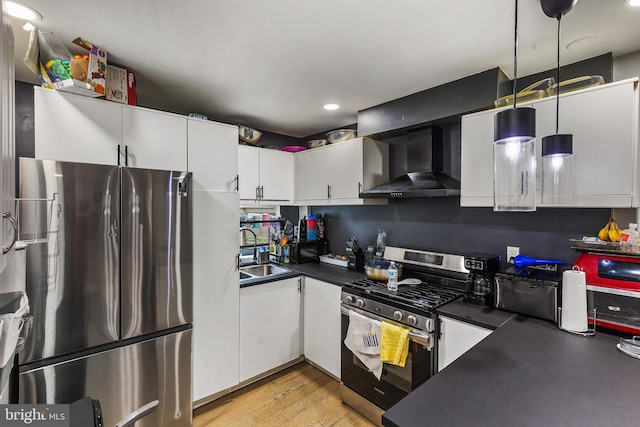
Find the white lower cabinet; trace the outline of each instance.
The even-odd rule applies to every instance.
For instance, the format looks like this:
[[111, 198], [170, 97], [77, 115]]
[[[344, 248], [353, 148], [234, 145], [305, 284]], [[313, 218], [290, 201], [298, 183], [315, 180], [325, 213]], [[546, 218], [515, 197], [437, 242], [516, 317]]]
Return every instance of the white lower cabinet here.
[[475, 325], [444, 316], [440, 315], [440, 336], [438, 348], [438, 370], [439, 372], [489, 335], [493, 331]]
[[[301, 354], [301, 327], [300, 306], [301, 302], [300, 291], [302, 278], [298, 277], [240, 288], [240, 342], [239, 377], [240, 383], [299, 358]], [[230, 365], [227, 369], [233, 369]]]
[[303, 310], [304, 340], [303, 350], [305, 358], [339, 379], [340, 375], [341, 316], [340, 309], [341, 287], [312, 278], [304, 277], [304, 306]]
[[239, 202], [238, 193], [193, 191], [193, 354], [193, 400], [197, 405], [207, 403], [207, 397], [239, 384], [239, 274], [236, 268], [236, 258], [238, 247], [238, 216]]

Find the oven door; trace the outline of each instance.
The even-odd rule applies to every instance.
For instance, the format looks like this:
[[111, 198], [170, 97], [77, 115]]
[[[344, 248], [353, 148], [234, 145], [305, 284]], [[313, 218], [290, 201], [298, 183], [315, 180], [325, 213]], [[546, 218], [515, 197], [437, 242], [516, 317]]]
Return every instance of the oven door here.
[[341, 346], [341, 379], [344, 385], [384, 410], [388, 409], [407, 395], [418, 386], [430, 378], [434, 371], [434, 352], [430, 349], [410, 336], [408, 356], [404, 367], [384, 363], [381, 379], [377, 379], [369, 370], [344, 344], [349, 324], [348, 310], [353, 310], [365, 316], [378, 320], [385, 320], [369, 313], [351, 307], [347, 309], [343, 306], [341, 320], [342, 339]]

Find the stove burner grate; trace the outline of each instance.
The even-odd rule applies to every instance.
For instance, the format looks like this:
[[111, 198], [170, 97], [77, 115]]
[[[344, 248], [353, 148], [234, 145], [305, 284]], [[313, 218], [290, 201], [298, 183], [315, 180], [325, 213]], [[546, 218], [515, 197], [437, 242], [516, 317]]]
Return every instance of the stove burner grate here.
[[369, 279], [359, 279], [350, 284], [356, 288], [363, 289], [366, 293], [377, 295], [386, 299], [400, 302], [418, 308], [431, 310], [459, 298], [463, 295], [462, 291], [455, 289], [450, 289], [425, 283], [417, 285], [400, 285], [398, 291], [394, 292], [387, 289], [385, 282], [380, 282]]

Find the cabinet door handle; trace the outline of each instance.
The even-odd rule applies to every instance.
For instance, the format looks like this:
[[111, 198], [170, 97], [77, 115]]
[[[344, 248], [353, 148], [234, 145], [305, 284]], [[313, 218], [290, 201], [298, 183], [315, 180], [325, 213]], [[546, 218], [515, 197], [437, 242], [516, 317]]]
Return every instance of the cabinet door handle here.
[[236, 175], [235, 181], [236, 183], [234, 192], [235, 191], [239, 191], [239, 175]]
[[358, 197], [362, 191], [362, 189], [363, 187], [361, 182], [358, 182]]
[[13, 239], [10, 245], [8, 246], [2, 246], [2, 254], [4, 255], [8, 253], [16, 243], [18, 236], [18, 227], [15, 218], [11, 212], [7, 211], [3, 213], [3, 219], [7, 219], [11, 224], [13, 228], [14, 234]]
[[129, 146], [125, 145], [125, 166], [128, 166], [128, 147]]
[[259, 187], [258, 185], [255, 189], [255, 201], [258, 202], [260, 197], [259, 192]]
[[121, 146], [119, 143], [117, 146], [117, 165], [120, 166], [121, 162]]
[[240, 267], [240, 256], [239, 252], [236, 256], [236, 270], [239, 271]]
[[327, 185], [327, 198], [330, 199], [331, 199], [331, 186], [329, 185]]
[[263, 199], [264, 197], [264, 186], [260, 186], [260, 199]]

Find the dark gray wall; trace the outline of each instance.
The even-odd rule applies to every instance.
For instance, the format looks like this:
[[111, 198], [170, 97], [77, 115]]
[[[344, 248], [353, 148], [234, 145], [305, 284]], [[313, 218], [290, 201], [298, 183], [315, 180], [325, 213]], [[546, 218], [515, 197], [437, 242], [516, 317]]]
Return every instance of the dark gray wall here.
[[16, 157], [35, 157], [34, 120], [34, 109], [33, 84], [16, 81], [15, 86], [15, 141], [16, 145], [15, 149]]
[[585, 234], [594, 235], [608, 221], [610, 209], [565, 209], [545, 208], [529, 213], [515, 213], [495, 212], [490, 208], [460, 208], [458, 197], [450, 198], [415, 199], [391, 199], [388, 206], [344, 206], [312, 208], [313, 213], [321, 213], [324, 217], [331, 250], [336, 253], [345, 254], [345, 240], [354, 235], [363, 246], [375, 244], [378, 228], [387, 230], [387, 245], [455, 253], [488, 252], [497, 253], [504, 262], [507, 245], [520, 247], [520, 252], [529, 256], [559, 259], [572, 263], [579, 254], [570, 248], [569, 238], [581, 238]]

